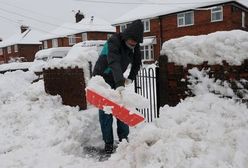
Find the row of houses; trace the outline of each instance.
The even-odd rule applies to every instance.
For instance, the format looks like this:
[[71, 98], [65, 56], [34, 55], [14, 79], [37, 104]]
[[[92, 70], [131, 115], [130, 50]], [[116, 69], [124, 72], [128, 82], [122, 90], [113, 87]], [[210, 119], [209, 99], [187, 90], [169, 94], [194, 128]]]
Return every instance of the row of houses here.
[[[203, 35], [218, 31], [228, 31], [238, 29], [248, 31], [248, 2], [244, 0], [235, 0], [237, 1], [223, 0], [217, 1], [207, 0], [200, 2], [196, 0], [191, 0], [186, 2], [177, 0], [167, 0], [160, 4], [147, 4], [141, 5], [134, 9], [128, 12], [111, 24], [101, 19], [94, 17], [85, 17], [80, 11], [75, 15], [76, 23], [67, 23], [58, 28], [46, 35], [41, 36], [35, 35], [40, 38], [34, 44], [34, 36], [31, 32], [35, 31], [23, 26], [21, 27], [22, 33], [17, 37], [4, 41], [0, 42], [0, 63], [8, 62], [12, 60], [21, 59], [25, 61], [32, 61], [34, 58], [34, 53], [41, 49], [72, 46], [76, 43], [88, 40], [107, 40], [114, 32], [123, 32], [131, 22], [137, 19], [142, 19], [144, 27], [144, 39], [141, 48], [143, 59], [143, 61], [149, 63], [158, 60], [163, 42], [171, 39], [191, 35]], [[32, 43], [23, 43], [27, 41], [28, 37], [32, 37]]]

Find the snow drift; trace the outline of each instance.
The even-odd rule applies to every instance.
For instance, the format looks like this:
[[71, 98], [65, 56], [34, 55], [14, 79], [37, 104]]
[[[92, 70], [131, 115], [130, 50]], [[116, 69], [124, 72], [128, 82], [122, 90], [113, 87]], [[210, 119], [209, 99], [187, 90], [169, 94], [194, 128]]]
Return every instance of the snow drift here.
[[194, 36], [186, 36], [181, 38], [175, 39], [170, 40], [164, 43], [161, 51], [161, 55], [167, 55], [170, 62], [174, 62], [177, 64], [186, 66], [188, 64], [201, 64], [205, 61], [208, 61], [208, 64], [222, 64], [222, 61], [225, 60], [232, 65], [240, 65], [246, 59], [248, 59], [248, 32], [243, 31], [239, 30], [229, 31], [217, 32], [206, 35]]

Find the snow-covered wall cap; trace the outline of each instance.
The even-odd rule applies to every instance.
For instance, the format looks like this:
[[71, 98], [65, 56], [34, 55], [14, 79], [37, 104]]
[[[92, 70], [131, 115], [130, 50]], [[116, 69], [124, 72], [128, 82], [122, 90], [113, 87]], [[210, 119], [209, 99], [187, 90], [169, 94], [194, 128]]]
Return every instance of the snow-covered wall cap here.
[[141, 5], [131, 10], [120, 17], [113, 22], [112, 23], [113, 25], [117, 25], [123, 23], [127, 23], [134, 20], [139, 19], [148, 19], [168, 14], [175, 13], [182, 11], [200, 8], [203, 7], [212, 5], [236, 1], [236, 2], [248, 7], [248, 1], [246, 0], [215, 0], [217, 1], [211, 0], [201, 0], [203, 1], [195, 0], [186, 0], [188, 1], [182, 0], [150, 0], [145, 4]]
[[208, 61], [208, 64], [212, 65], [213, 64], [222, 64], [223, 59], [231, 65], [241, 65], [244, 60], [248, 58], [248, 32], [243, 31], [239, 30], [229, 31], [217, 32], [206, 35], [194, 36], [186, 36], [181, 38], [169, 40], [162, 45], [161, 55], [168, 55], [168, 62], [173, 62], [179, 65], [187, 66], [187, 64], [201, 64], [205, 61]]
[[34, 44], [38, 45], [41, 44], [40, 40], [42, 36], [44, 36], [45, 35], [41, 32], [30, 28], [28, 29], [24, 32], [22, 33], [18, 33], [5, 40], [1, 42], [0, 43], [0, 47], [5, 47], [17, 44]]
[[58, 38], [62, 37], [66, 37], [70, 35], [74, 35], [79, 33], [88, 32], [108, 32], [112, 33], [116, 32], [116, 31], [115, 27], [111, 26], [112, 25], [108, 22], [102, 19], [95, 17], [94, 16], [93, 22], [91, 17], [86, 17], [79, 22], [77, 23], [66, 23], [54, 30], [44, 36], [41, 41], [47, 40], [50, 39]]

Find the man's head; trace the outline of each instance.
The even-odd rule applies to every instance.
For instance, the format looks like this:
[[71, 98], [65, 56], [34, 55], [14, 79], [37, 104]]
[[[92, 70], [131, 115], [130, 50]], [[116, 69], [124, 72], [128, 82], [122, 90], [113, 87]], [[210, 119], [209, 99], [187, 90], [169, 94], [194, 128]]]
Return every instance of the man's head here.
[[134, 48], [137, 44], [138, 43], [142, 43], [143, 41], [143, 37], [144, 29], [143, 22], [142, 24], [141, 20], [135, 20], [135, 21], [131, 23], [123, 33], [123, 36], [125, 40], [127, 45], [134, 46]]

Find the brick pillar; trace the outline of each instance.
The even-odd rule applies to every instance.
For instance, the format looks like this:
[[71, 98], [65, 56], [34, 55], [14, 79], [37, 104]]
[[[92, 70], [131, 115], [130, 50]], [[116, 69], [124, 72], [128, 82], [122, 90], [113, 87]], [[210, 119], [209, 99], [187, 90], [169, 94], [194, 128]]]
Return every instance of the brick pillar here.
[[52, 95], [59, 95], [62, 97], [63, 103], [64, 105], [77, 106], [78, 106], [83, 110], [87, 108], [87, 106], [85, 94], [85, 82], [83, 69], [80, 69], [77, 67], [72, 69], [71, 68], [63, 69], [56, 69], [58, 68], [52, 69], [43, 69], [44, 81], [45, 89], [46, 93], [48, 93]]

